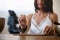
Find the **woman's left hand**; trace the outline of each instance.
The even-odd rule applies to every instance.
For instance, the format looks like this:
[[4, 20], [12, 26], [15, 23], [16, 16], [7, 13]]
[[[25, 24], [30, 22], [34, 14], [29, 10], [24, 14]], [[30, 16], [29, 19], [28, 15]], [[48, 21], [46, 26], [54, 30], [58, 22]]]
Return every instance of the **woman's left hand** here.
[[46, 26], [45, 30], [44, 31], [45, 35], [52, 35], [52, 27]]

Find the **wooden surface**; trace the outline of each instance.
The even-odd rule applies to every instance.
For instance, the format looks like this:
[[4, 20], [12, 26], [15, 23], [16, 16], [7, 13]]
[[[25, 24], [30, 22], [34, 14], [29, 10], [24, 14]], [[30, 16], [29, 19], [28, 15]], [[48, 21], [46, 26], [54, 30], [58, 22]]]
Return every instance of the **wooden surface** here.
[[60, 40], [60, 36], [49, 36], [37, 35], [31, 34], [33, 35], [29, 34], [20, 34], [20, 40]]
[[60, 37], [52, 36], [20, 36], [20, 40], [60, 40]]
[[60, 37], [58, 36], [47, 36], [35, 35], [27, 35], [29, 34], [22, 36], [24, 35], [19, 35], [7, 34], [0, 34], [0, 40], [60, 40]]

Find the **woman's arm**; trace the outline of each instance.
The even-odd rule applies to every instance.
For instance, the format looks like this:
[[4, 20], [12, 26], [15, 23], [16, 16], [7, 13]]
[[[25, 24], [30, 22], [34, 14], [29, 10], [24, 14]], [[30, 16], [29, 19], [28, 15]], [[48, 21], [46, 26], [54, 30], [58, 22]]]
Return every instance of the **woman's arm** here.
[[57, 27], [54, 23], [54, 22], [58, 22], [58, 18], [56, 14], [55, 13], [51, 13], [53, 14], [49, 14], [51, 15], [49, 16], [52, 22], [52, 26], [50, 27], [46, 26], [48, 27], [46, 27], [44, 33], [45, 31], [46, 35], [57, 35], [58, 34]]
[[20, 25], [20, 30], [21, 28], [20, 33], [22, 32], [23, 33], [27, 33], [28, 30], [30, 26], [29, 27], [31, 20], [32, 14], [27, 15], [29, 16], [21, 15], [18, 19], [18, 21]]
[[56, 13], [54, 13], [50, 15], [51, 21], [52, 19], [53, 27], [52, 25], [53, 34], [56, 35], [58, 34], [57, 25], [53, 24], [56, 22], [58, 23], [58, 17]]
[[30, 15], [26, 16], [26, 20], [27, 30], [24, 32], [27, 33], [30, 27], [32, 15], [34, 14], [28, 14]]

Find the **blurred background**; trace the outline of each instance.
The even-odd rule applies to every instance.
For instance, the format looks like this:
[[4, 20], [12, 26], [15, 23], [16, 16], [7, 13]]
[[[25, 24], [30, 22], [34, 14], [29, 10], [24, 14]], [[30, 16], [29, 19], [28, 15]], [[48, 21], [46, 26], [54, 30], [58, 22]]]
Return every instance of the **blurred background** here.
[[[27, 15], [31, 13], [32, 13], [36, 12], [34, 10], [34, 0], [0, 0], [0, 18], [5, 18], [5, 25], [3, 31], [2, 30], [1, 34], [9, 34], [8, 29], [9, 26], [7, 25], [9, 13], [8, 10], [12, 10], [16, 12], [14, 13], [16, 13], [18, 17], [20, 14], [24, 14]], [[58, 15], [58, 21], [60, 24], [60, 0], [53, 0], [53, 8], [54, 12]], [[58, 29], [60, 33], [60, 26], [58, 26]]]

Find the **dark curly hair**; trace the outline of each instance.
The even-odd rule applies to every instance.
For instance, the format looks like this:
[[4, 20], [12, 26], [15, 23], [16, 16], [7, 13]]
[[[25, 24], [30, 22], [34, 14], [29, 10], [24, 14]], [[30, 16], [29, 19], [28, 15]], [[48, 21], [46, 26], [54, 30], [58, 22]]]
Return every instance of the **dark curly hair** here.
[[[44, 12], [48, 12], [53, 13], [53, 0], [44, 0], [44, 4], [43, 9]], [[37, 4], [37, 0], [34, 1], [35, 10], [37, 13], [37, 10], [40, 10]]]

